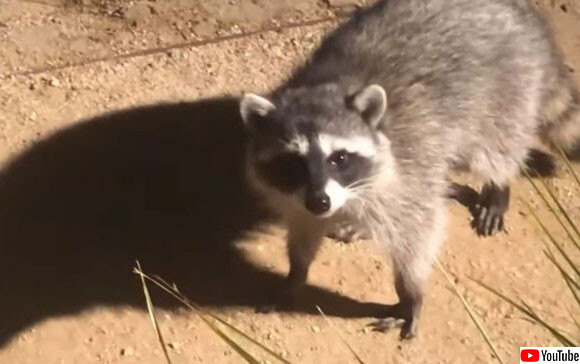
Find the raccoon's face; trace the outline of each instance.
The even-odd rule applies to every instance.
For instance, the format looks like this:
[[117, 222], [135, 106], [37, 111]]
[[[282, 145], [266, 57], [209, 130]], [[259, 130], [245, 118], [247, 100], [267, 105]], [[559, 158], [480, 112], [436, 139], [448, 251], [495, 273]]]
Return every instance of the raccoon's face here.
[[[241, 115], [251, 134], [249, 157], [250, 166], [261, 185], [293, 199], [295, 203], [318, 217], [330, 217], [369, 184], [377, 171], [378, 155], [386, 140], [378, 130], [387, 106], [386, 93], [380, 86], [372, 85], [350, 95], [339, 91], [335, 86], [327, 85], [311, 88], [287, 90], [269, 100], [253, 94], [246, 94], [240, 102]], [[279, 206], [282, 210], [290, 206]]]

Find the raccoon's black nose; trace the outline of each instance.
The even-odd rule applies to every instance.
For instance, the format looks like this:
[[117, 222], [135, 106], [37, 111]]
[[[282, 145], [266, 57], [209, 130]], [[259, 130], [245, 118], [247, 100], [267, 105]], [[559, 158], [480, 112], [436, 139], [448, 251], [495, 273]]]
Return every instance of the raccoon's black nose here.
[[307, 209], [313, 213], [319, 215], [317, 214], [322, 214], [328, 211], [331, 205], [329, 196], [325, 193], [321, 191], [317, 192], [313, 192], [307, 193], [305, 204]]

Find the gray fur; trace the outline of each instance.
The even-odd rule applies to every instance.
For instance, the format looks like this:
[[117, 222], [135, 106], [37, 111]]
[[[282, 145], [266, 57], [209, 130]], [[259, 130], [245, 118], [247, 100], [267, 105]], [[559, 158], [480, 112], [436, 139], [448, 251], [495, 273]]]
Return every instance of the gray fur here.
[[[327, 36], [308, 62], [267, 97], [277, 108], [263, 118], [264, 130], [254, 132], [248, 155], [249, 175], [286, 217], [290, 231], [289, 250], [292, 265], [290, 279], [293, 290], [303, 284], [323, 233], [319, 229], [330, 225], [332, 219], [312, 215], [304, 209], [300, 193], [282, 193], [266, 183], [254, 172], [257, 155], [275, 155], [280, 146], [271, 140], [288, 140], [289, 136], [303, 135], [310, 143], [309, 160], [317, 156], [312, 150], [318, 134], [366, 138], [374, 144], [379, 152], [370, 158], [372, 166], [358, 184], [345, 186], [353, 195], [339, 211], [366, 227], [373, 238], [391, 250], [395, 272], [395, 286], [401, 302], [391, 314], [403, 319], [402, 337], [412, 337], [415, 333], [423, 296], [423, 287], [444, 236], [446, 214], [445, 197], [448, 191], [448, 175], [453, 170], [467, 168], [487, 185], [507, 187], [517, 174], [538, 134], [546, 143], [558, 143], [567, 148], [572, 147], [580, 135], [580, 100], [545, 23], [524, 0], [387, 0], [361, 11], [345, 24]], [[371, 84], [379, 85], [386, 93], [388, 106], [383, 116], [370, 122], [357, 98]], [[500, 225], [499, 215], [484, 218], [486, 224]]]

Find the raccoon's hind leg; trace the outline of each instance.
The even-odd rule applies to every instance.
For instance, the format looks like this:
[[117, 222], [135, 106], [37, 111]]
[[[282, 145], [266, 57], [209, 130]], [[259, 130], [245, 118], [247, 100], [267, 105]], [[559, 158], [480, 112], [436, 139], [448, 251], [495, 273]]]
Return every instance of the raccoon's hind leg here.
[[476, 215], [473, 221], [473, 226], [479, 236], [491, 236], [501, 231], [505, 231], [505, 225], [504, 216], [509, 207], [510, 197], [510, 189], [509, 185], [500, 186], [492, 182], [484, 184], [476, 207]]

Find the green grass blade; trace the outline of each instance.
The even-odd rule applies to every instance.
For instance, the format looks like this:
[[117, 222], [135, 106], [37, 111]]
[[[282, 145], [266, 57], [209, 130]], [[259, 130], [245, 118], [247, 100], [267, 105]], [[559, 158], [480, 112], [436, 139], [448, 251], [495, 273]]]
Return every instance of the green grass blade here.
[[551, 233], [547, 228], [542, 222], [533, 210], [527, 201], [526, 202], [530, 211], [530, 212], [540, 226], [541, 228], [548, 237], [552, 243], [564, 258], [574, 271], [580, 278], [580, 271], [576, 265], [565, 251], [557, 242]]
[[[226, 342], [226, 343], [249, 363], [254, 364], [259, 364], [259, 361], [250, 354], [236, 343], [224, 333], [216, 326], [197, 310], [193, 309], [198, 315], [210, 328], [215, 333]], [[161, 288], [167, 291], [167, 289], [159, 284], [144, 273], [143, 273], [138, 264], [138, 270], [133, 270], [142, 277], [143, 280], [147, 279], [156, 284]]]
[[160, 285], [161, 288], [172, 295], [181, 302], [185, 305], [191, 309], [196, 310], [214, 319], [238, 334], [259, 347], [280, 361], [286, 364], [291, 364], [290, 362], [283, 358], [278, 354], [237, 328], [229, 323], [218, 316], [211, 313], [207, 311], [202, 308], [196, 303], [184, 296], [180, 293], [175, 285], [171, 285], [162, 279], [158, 277], [155, 278], [159, 280], [159, 282], [155, 282], [155, 280], [147, 276], [145, 277], [150, 279], [157, 284], [161, 283], [166, 286], [164, 287]]
[[356, 359], [359, 364], [365, 364], [365, 363], [356, 352], [348, 342], [344, 338], [336, 328], [335, 328], [327, 317], [318, 305], [315, 306], [331, 328], [335, 331], [339, 338], [346, 346]]
[[572, 175], [576, 182], [579, 188], [580, 188], [580, 180], [578, 176], [575, 172], [573, 168], [569, 159], [564, 152], [560, 147], [556, 145], [557, 148], [567, 167], [567, 168]]
[[[156, 334], [166, 360], [168, 364], [172, 364], [171, 360], [168, 353], [166, 345], [159, 327], [154, 311], [154, 307], [149, 293], [144, 275], [141, 273], [139, 273], [141, 280], [144, 294], [149, 315], [151, 319], [152, 325]], [[142, 272], [141, 267], [139, 261], [135, 261], [138, 268], [139, 272]]]
[[[552, 252], [548, 250], [549, 251], [543, 251], [548, 258], [556, 267], [560, 272], [565, 282], [572, 294], [575, 300], [578, 308], [580, 305], [580, 297], [579, 293], [580, 289], [580, 285], [575, 281], [556, 259]], [[576, 319], [573, 313], [567, 308], [568, 313], [572, 320], [578, 331], [580, 331], [580, 323]]]
[[[522, 169], [528, 180], [533, 187], [536, 192], [540, 197], [561, 226], [577, 249], [580, 250], [580, 245], [565, 223], [562, 220], [559, 215], [549, 202], [544, 193], [543, 194], [524, 167]], [[555, 200], [557, 206], [561, 206], [561, 205], [555, 196], [548, 187], [543, 179], [539, 177], [544, 187], [548, 190], [548, 194]], [[569, 220], [569, 217], [562, 208], [564, 214], [575, 229], [575, 224]], [[528, 206], [531, 208], [528, 202]]]
[[210, 317], [222, 324], [274, 357], [284, 364], [291, 364], [290, 362], [283, 358], [277, 353], [267, 347], [224, 320], [218, 316], [206, 311], [197, 304], [181, 294], [175, 285], [171, 285], [160, 277], [152, 277], [135, 269], [134, 272], [138, 274], [142, 274], [144, 278], [150, 281], [182, 303], [185, 306], [192, 310], [203, 319], [207, 319], [205, 316]]
[[[549, 187], [544, 178], [540, 177], [540, 181], [552, 199], [555, 203], [561, 213], [574, 231], [577, 237], [580, 237], [580, 233], [576, 225], [571, 219], [565, 208], [562, 205], [559, 200], [556, 196], [551, 187]], [[578, 243], [577, 239], [574, 239], [571, 234], [567, 231], [569, 237], [575, 244], [578, 249], [580, 249], [580, 245]]]
[[548, 258], [556, 267], [560, 272], [563, 278], [575, 299], [576, 303], [580, 306], [580, 297], [577, 292], [580, 290], [580, 286], [569, 274], [555, 258], [551, 253], [544, 252]]
[[451, 278], [438, 259], [437, 258], [436, 262], [439, 268], [451, 286], [454, 292], [459, 298], [467, 312], [470, 318], [476, 326], [478, 330], [486, 342], [488, 346], [492, 352], [501, 364], [505, 364], [502, 358], [499, 354], [496, 348], [484, 327], [480, 322], [478, 318], [476, 313], [472, 310], [467, 301], [459, 291]]
[[283, 358], [277, 353], [273, 351], [264, 345], [252, 338], [237, 328], [230, 324], [226, 322], [226, 321], [211, 313], [206, 311], [202, 311], [207, 315], [213, 318], [227, 327], [238, 334], [262, 349], [280, 361], [286, 364], [291, 364], [290, 362]]
[[547, 243], [544, 242], [545, 246], [546, 246], [546, 250], [543, 251], [546, 256], [555, 266], [560, 272], [564, 279], [568, 279], [573, 286], [574, 286], [576, 290], [580, 291], [580, 284], [566, 271], [561, 263], [557, 261], [556, 257], [550, 249]]
[[528, 304], [522, 301], [522, 306], [526, 308], [531, 314], [536, 322], [543, 326], [550, 331], [555, 338], [559, 340], [562, 344], [566, 346], [573, 347], [578, 346], [572, 340], [567, 338], [566, 334], [563, 330], [554, 328], [552, 325], [550, 325], [539, 316]]
[[572, 319], [575, 325], [577, 330], [580, 331], [580, 324], [575, 317], [575, 316], [568, 308], [567, 310], [569, 315]]
[[215, 333], [219, 336], [233, 349], [241, 356], [243, 357], [245, 361], [251, 364], [260, 364], [260, 362], [233, 340], [229, 337], [214, 324], [203, 315], [198, 315], [211, 329]]
[[290, 362], [283, 358], [278, 354], [237, 328], [213, 313], [205, 310], [200, 306], [179, 292], [178, 287], [174, 284], [170, 284], [162, 278], [157, 276], [151, 277], [145, 275], [146, 279], [150, 280], [178, 300], [187, 307], [193, 310], [199, 311], [205, 315], [210, 317], [227, 327], [241, 336], [259, 347], [285, 364], [291, 364]]
[[497, 296], [511, 305], [519, 311], [525, 315], [532, 319], [532, 321], [541, 325], [547, 330], [564, 346], [570, 347], [577, 346], [574, 342], [567, 337], [558, 330], [553, 327], [546, 322], [533, 311], [530, 306], [523, 302], [519, 304], [506, 296], [502, 294], [498, 291], [483, 283], [477, 280], [471, 279], [472, 280], [484, 288]]

